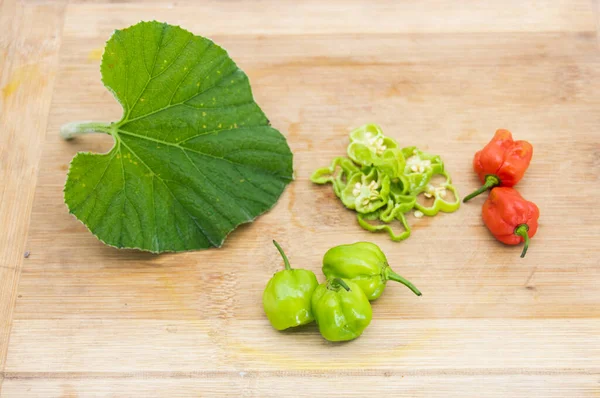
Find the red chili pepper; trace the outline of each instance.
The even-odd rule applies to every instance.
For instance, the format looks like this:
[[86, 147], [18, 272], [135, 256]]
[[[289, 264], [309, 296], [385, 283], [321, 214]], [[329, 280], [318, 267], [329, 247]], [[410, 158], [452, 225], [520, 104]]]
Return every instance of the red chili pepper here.
[[511, 187], [517, 184], [524, 174], [528, 167], [532, 157], [533, 151], [532, 145], [526, 141], [513, 141], [512, 135], [510, 131], [503, 129], [498, 129], [492, 140], [480, 151], [476, 152], [473, 162], [473, 166], [475, 171], [484, 185], [474, 192], [464, 198], [463, 203], [467, 201], [495, 186], [500, 186]]
[[497, 240], [509, 245], [516, 245], [522, 242], [526, 243], [520, 257], [524, 257], [527, 251], [529, 244], [529, 239], [535, 235], [538, 227], [539, 209], [535, 204], [524, 199], [519, 192], [512, 188], [506, 187], [495, 187], [491, 192], [482, 209], [482, 215], [484, 223]]

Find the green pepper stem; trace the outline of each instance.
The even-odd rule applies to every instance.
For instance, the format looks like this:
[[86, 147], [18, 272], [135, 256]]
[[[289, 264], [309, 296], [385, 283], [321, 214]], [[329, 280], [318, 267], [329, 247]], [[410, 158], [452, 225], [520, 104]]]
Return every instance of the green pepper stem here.
[[520, 256], [522, 258], [524, 258], [528, 249], [530, 239], [528, 235], [529, 228], [527, 224], [522, 224], [518, 225], [514, 232], [515, 235], [521, 236], [524, 240], [524, 247], [522, 252]]
[[291, 270], [292, 269], [289, 261], [286, 255], [280, 245], [274, 240], [273, 239], [273, 243], [279, 252], [283, 259], [285, 265], [285, 269], [287, 270]]
[[337, 277], [332, 280], [332, 283], [337, 284], [344, 288], [346, 291], [350, 291], [350, 287], [348, 286], [344, 280], [338, 277]]
[[470, 200], [484, 192], [500, 184], [500, 179], [495, 175], [491, 174], [486, 176], [484, 185], [472, 193], [468, 195], [463, 199], [463, 203], [465, 203]]
[[388, 267], [385, 272], [387, 280], [392, 280], [401, 283], [407, 287], [414, 293], [418, 296], [421, 296], [422, 294], [417, 287], [413, 285], [410, 281], [401, 276], [393, 271]]

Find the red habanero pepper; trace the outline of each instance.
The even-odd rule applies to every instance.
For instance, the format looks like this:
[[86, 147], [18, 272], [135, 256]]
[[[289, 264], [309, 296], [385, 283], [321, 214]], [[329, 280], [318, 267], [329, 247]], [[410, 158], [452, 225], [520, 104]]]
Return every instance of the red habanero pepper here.
[[525, 242], [521, 257], [523, 258], [527, 251], [529, 244], [529, 239], [535, 235], [538, 227], [539, 209], [535, 204], [524, 199], [519, 192], [512, 188], [506, 187], [495, 187], [491, 192], [482, 209], [482, 215], [484, 223], [497, 240], [508, 245], [516, 245], [522, 242]]
[[473, 167], [479, 178], [484, 185], [479, 189], [464, 198], [463, 203], [467, 201], [495, 186], [511, 187], [517, 184], [524, 174], [528, 167], [532, 157], [533, 151], [532, 145], [526, 141], [514, 141], [510, 131], [503, 129], [498, 129], [492, 140], [481, 150], [476, 153], [473, 162]]

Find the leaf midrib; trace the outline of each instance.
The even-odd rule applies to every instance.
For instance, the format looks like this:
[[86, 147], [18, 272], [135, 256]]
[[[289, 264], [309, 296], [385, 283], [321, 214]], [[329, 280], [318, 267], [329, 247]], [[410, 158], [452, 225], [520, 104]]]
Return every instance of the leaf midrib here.
[[[215, 242], [198, 222], [196, 218], [178, 199], [174, 194], [168, 184], [128, 145], [118, 135], [123, 134], [142, 139], [181, 149], [190, 163], [197, 169], [199, 168], [185, 152], [186, 150], [195, 153], [218, 160], [222, 160], [235, 165], [242, 166], [264, 173], [285, 179], [286, 177], [271, 173], [265, 170], [240, 163], [189, 148], [176, 144], [150, 137], [140, 135], [114, 127], [111, 132], [117, 140], [119, 146], [117, 150], [122, 157], [120, 146], [122, 144], [152, 173], [151, 178], [156, 178], [166, 187], [172, 197], [181, 207], [187, 213], [189, 218], [193, 221], [197, 228], [214, 247], [220, 247], [219, 243]], [[217, 212], [226, 218], [229, 218], [217, 208], [213, 206]], [[123, 176], [123, 190], [126, 200], [125, 183], [125, 179]], [[205, 176], [211, 185], [215, 186], [214, 182], [211, 181]], [[251, 126], [244, 129], [255, 127], [265, 127], [263, 126]], [[122, 162], [122, 173], [124, 173], [124, 166]], [[238, 224], [230, 219], [233, 225]], [[247, 221], [252, 219], [247, 217]], [[219, 187], [219, 191], [223, 192]], [[247, 209], [243, 212], [247, 213]]]
[[[191, 152], [217, 160], [221, 160], [237, 166], [241, 166], [269, 175], [284, 179], [288, 179], [286, 177], [278, 174], [272, 173], [266, 170], [250, 165], [233, 161], [224, 157], [221, 157], [180, 145], [180, 143], [173, 143], [151, 137], [141, 135], [117, 128], [116, 127], [114, 134], [120, 142], [122, 141], [118, 136], [122, 134], [145, 140], [154, 142], [168, 146], [175, 147], [182, 150]], [[206, 135], [206, 134], [200, 134], [194, 137], [191, 137], [182, 142], [182, 143], [199, 136]], [[258, 126], [253, 126], [247, 127], [244, 129], [249, 129], [253, 127], [267, 127], [260, 125]], [[128, 146], [127, 146], [131, 152], [135, 154], [139, 159], [139, 156]], [[224, 130], [217, 130], [217, 135], [219, 131], [226, 131]], [[215, 132], [208, 132], [207, 134], [213, 133]], [[272, 152], [278, 154], [277, 152]]]

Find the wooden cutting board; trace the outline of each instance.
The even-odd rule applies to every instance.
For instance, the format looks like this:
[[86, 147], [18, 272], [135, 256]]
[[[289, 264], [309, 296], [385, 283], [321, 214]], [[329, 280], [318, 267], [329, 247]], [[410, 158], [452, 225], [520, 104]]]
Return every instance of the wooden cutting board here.
[[[18, 2], [5, 0], [1, 3], [0, 90], [0, 366], [1, 397], [176, 397], [191, 396], [312, 397], [317, 395], [415, 397], [599, 397], [600, 393], [600, 268], [599, 260], [600, 80], [596, 3], [585, 0], [426, 1], [308, 0], [135, 2], [75, 1]], [[250, 77], [256, 99], [277, 129], [285, 134], [294, 153], [296, 178], [271, 212], [232, 233], [221, 250], [160, 255], [106, 248], [67, 212], [61, 193], [70, 159], [79, 151], [105, 152], [113, 144], [108, 136], [88, 136], [64, 143], [57, 134], [62, 123], [78, 120], [118, 120], [121, 108], [100, 82], [99, 61], [103, 46], [113, 30], [152, 18], [178, 24], [225, 47]], [[501, 126], [534, 143], [534, 161], [518, 189], [541, 208], [540, 228], [525, 259], [519, 259], [520, 247], [506, 247], [496, 242], [481, 223], [481, 197], [454, 213], [421, 219], [410, 218], [413, 235], [401, 244], [361, 229], [328, 188], [310, 184], [310, 172], [344, 153], [349, 130], [372, 121], [403, 145], [415, 145], [442, 156], [461, 194], [479, 185], [471, 169], [471, 158]], [[273, 331], [262, 312], [261, 295], [267, 279], [283, 265], [270, 240], [279, 240], [295, 266], [319, 271], [323, 252], [335, 245], [369, 239], [382, 247], [395, 270], [414, 282], [423, 292], [421, 299], [393, 283], [374, 305], [374, 321], [360, 339], [340, 345], [323, 341], [314, 325], [283, 333]]]

